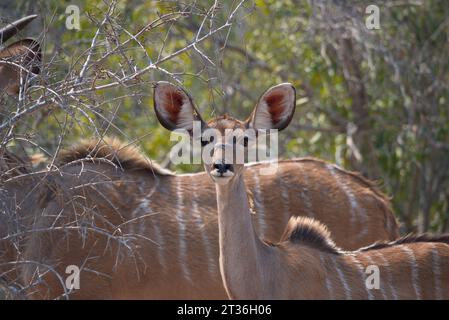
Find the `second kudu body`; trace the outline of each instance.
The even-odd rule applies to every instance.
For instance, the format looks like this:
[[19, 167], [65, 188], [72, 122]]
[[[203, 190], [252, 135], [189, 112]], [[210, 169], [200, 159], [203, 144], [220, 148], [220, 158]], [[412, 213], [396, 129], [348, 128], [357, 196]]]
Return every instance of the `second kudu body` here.
[[[219, 273], [217, 213], [214, 187], [206, 173], [177, 175], [163, 169], [143, 156], [134, 148], [114, 140], [100, 141], [85, 141], [60, 154], [58, 174], [52, 175], [38, 211], [38, 218], [33, 227], [39, 231], [30, 234], [24, 260], [38, 263], [25, 264], [23, 270], [24, 286], [40, 278], [34, 297], [55, 298], [64, 293], [62, 279], [54, 274], [65, 275], [65, 269], [69, 264], [81, 267], [80, 289], [72, 292], [71, 298], [111, 298], [200, 299], [227, 298]], [[357, 175], [316, 159], [281, 160], [275, 176], [259, 175], [259, 169], [269, 164], [248, 165], [245, 176], [248, 188], [253, 194], [254, 206], [258, 213], [253, 218], [258, 233], [273, 241], [278, 241], [290, 216], [299, 215], [314, 217], [327, 224], [339, 245], [347, 249], [353, 249], [380, 240], [392, 240], [398, 236], [398, 228], [387, 199], [369, 182]], [[155, 106], [157, 115], [166, 127], [178, 125], [188, 115], [183, 106], [193, 106], [191, 99], [183, 90], [168, 83], [159, 83], [155, 90]]]

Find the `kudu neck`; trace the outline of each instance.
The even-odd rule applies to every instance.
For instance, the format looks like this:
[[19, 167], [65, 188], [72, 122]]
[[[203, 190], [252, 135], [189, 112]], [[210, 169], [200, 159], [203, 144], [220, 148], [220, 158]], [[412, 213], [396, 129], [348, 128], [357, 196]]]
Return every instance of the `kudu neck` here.
[[232, 179], [228, 184], [224, 185], [216, 184], [216, 190], [218, 210], [219, 215], [222, 215], [222, 218], [228, 218], [234, 219], [236, 225], [237, 221], [241, 221], [249, 222], [249, 226], [252, 227], [252, 223], [250, 217], [250, 212], [249, 203], [246, 186], [244, 181], [243, 174], [241, 174]]
[[246, 188], [244, 182], [243, 175], [239, 175], [226, 185], [216, 185], [218, 212], [220, 256], [220, 268], [225, 287], [231, 299], [254, 299], [261, 298], [265, 291], [266, 271], [265, 260], [268, 247], [260, 240], [253, 227]]

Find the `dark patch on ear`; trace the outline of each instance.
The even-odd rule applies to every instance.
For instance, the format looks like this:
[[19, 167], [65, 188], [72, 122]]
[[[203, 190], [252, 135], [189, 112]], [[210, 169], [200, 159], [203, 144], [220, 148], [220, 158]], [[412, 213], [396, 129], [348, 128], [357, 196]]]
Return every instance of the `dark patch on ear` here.
[[[205, 124], [194, 104], [191, 96], [182, 88], [168, 82], [160, 81], [154, 85], [153, 104], [157, 119], [163, 127], [171, 131], [176, 130], [180, 113], [184, 104], [188, 104], [192, 111], [192, 118], [197, 121], [201, 122], [202, 129], [205, 125]], [[162, 85], [168, 86], [164, 92], [159, 92], [158, 87]], [[157, 97], [161, 97], [163, 106], [156, 103]], [[162, 115], [162, 109], [160, 112], [161, 107], [165, 111]], [[190, 130], [184, 127], [190, 132]]]
[[[263, 101], [266, 105], [270, 119], [265, 121], [271, 121], [272, 129], [276, 129], [280, 131], [286, 128], [292, 119], [296, 108], [296, 90], [291, 84], [285, 83], [266, 90], [264, 94], [259, 99], [254, 109], [249, 117], [244, 122], [246, 128], [250, 128], [252, 125], [256, 129], [270, 129], [268, 128], [256, 128], [256, 121], [259, 106]], [[293, 92], [287, 93], [285, 92], [290, 90], [284, 86], [289, 86], [292, 91]], [[290, 101], [290, 94], [293, 93], [293, 101]]]
[[283, 105], [284, 96], [283, 95], [278, 93], [279, 94], [272, 94], [265, 98], [271, 118], [273, 125], [275, 125], [279, 123], [281, 119], [283, 112], [285, 111]]
[[179, 114], [184, 101], [183, 96], [180, 92], [169, 91], [171, 92], [166, 93], [167, 105], [166, 109], [169, 114], [169, 119], [172, 123], [176, 125], [177, 123]]

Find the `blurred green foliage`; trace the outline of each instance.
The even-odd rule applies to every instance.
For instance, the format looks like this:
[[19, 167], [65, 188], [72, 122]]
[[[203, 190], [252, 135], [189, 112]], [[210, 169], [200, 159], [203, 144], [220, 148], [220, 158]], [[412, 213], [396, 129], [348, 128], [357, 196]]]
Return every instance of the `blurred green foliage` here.
[[[364, 9], [373, 1], [246, 1], [237, 12], [235, 22], [230, 30], [226, 28], [200, 43], [198, 47], [213, 63], [191, 49], [161, 64], [171, 75], [156, 69], [144, 74], [134, 83], [101, 90], [78, 97], [79, 106], [68, 113], [58, 107], [49, 107], [27, 119], [16, 128], [16, 134], [28, 135], [52, 155], [55, 151], [63, 134], [66, 147], [81, 138], [99, 134], [116, 135], [131, 141], [136, 140], [149, 157], [167, 165], [167, 155], [174, 142], [169, 142], [169, 133], [158, 124], [152, 109], [152, 82], [160, 80], [174, 81], [173, 75], [191, 94], [205, 119], [225, 112], [242, 119], [248, 116], [260, 95], [269, 87], [281, 82], [292, 82], [297, 89], [297, 111], [291, 126], [280, 134], [281, 156], [285, 158], [307, 156], [323, 158], [381, 181], [383, 190], [391, 195], [394, 208], [403, 224], [403, 231], [449, 231], [449, 183], [448, 170], [449, 162], [448, 55], [449, 4], [446, 0], [424, 1], [374, 1], [380, 8], [380, 30], [366, 30]], [[161, 1], [119, 1], [113, 14], [114, 24], [134, 33], [161, 15], [181, 11], [189, 12], [180, 18], [149, 29], [138, 37], [146, 51], [133, 41], [118, 54], [113, 54], [89, 71], [89, 76], [96, 77], [95, 85], [107, 84], [114, 79], [103, 71], [130, 72], [135, 65], [139, 70], [153, 62], [182, 48], [193, 41], [206, 13], [214, 2], [201, 0], [189, 2]], [[47, 85], [65, 80], [66, 73], [79, 73], [85, 60], [86, 53], [108, 7], [109, 1], [18, 0], [3, 9], [13, 18], [28, 13], [38, 13], [46, 30], [44, 40], [44, 61], [47, 65]], [[202, 35], [223, 24], [238, 2], [234, 1], [220, 1], [213, 19], [207, 19]], [[65, 26], [65, 7], [74, 3], [81, 8], [81, 31], [67, 30]], [[98, 60], [116, 40], [102, 34], [100, 44], [91, 57]], [[178, 172], [203, 170], [200, 166], [181, 165], [175, 168]], [[118, 39], [122, 42], [130, 38], [124, 30], [119, 28]], [[353, 124], [360, 129], [354, 133], [350, 129]], [[39, 30], [31, 30], [30, 34], [38, 35]], [[93, 110], [82, 105], [96, 105]], [[358, 150], [362, 158], [354, 157]]]

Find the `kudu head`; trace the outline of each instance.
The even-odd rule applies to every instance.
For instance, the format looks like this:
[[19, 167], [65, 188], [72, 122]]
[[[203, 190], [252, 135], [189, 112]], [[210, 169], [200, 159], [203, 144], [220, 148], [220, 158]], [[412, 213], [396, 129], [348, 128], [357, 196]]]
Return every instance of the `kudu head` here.
[[31, 15], [18, 20], [8, 25], [0, 30], [0, 93], [5, 92], [10, 95], [14, 95], [18, 94], [21, 83], [21, 79], [27, 79], [33, 74], [37, 74], [40, 72], [41, 52], [39, 44], [33, 39], [21, 39], [3, 48], [3, 44], [37, 17], [36, 15]]
[[[218, 117], [206, 122], [202, 119], [189, 94], [183, 89], [167, 82], [158, 82], [155, 87], [154, 98], [154, 106], [156, 115], [160, 123], [168, 130], [187, 130], [193, 138], [201, 138], [201, 144], [204, 148], [208, 148], [207, 152], [203, 154], [203, 161], [206, 171], [217, 184], [224, 185], [241, 175], [244, 165], [245, 153], [250, 145], [254, 142], [258, 132], [275, 129], [282, 130], [289, 124], [294, 114], [296, 97], [294, 87], [288, 83], [280, 84], [269, 89], [260, 97], [254, 109], [249, 117], [243, 121], [238, 120], [226, 115]], [[197, 137], [193, 135], [195, 121], [200, 124], [201, 132], [201, 137]], [[209, 155], [209, 161], [204, 160], [204, 154]]]

